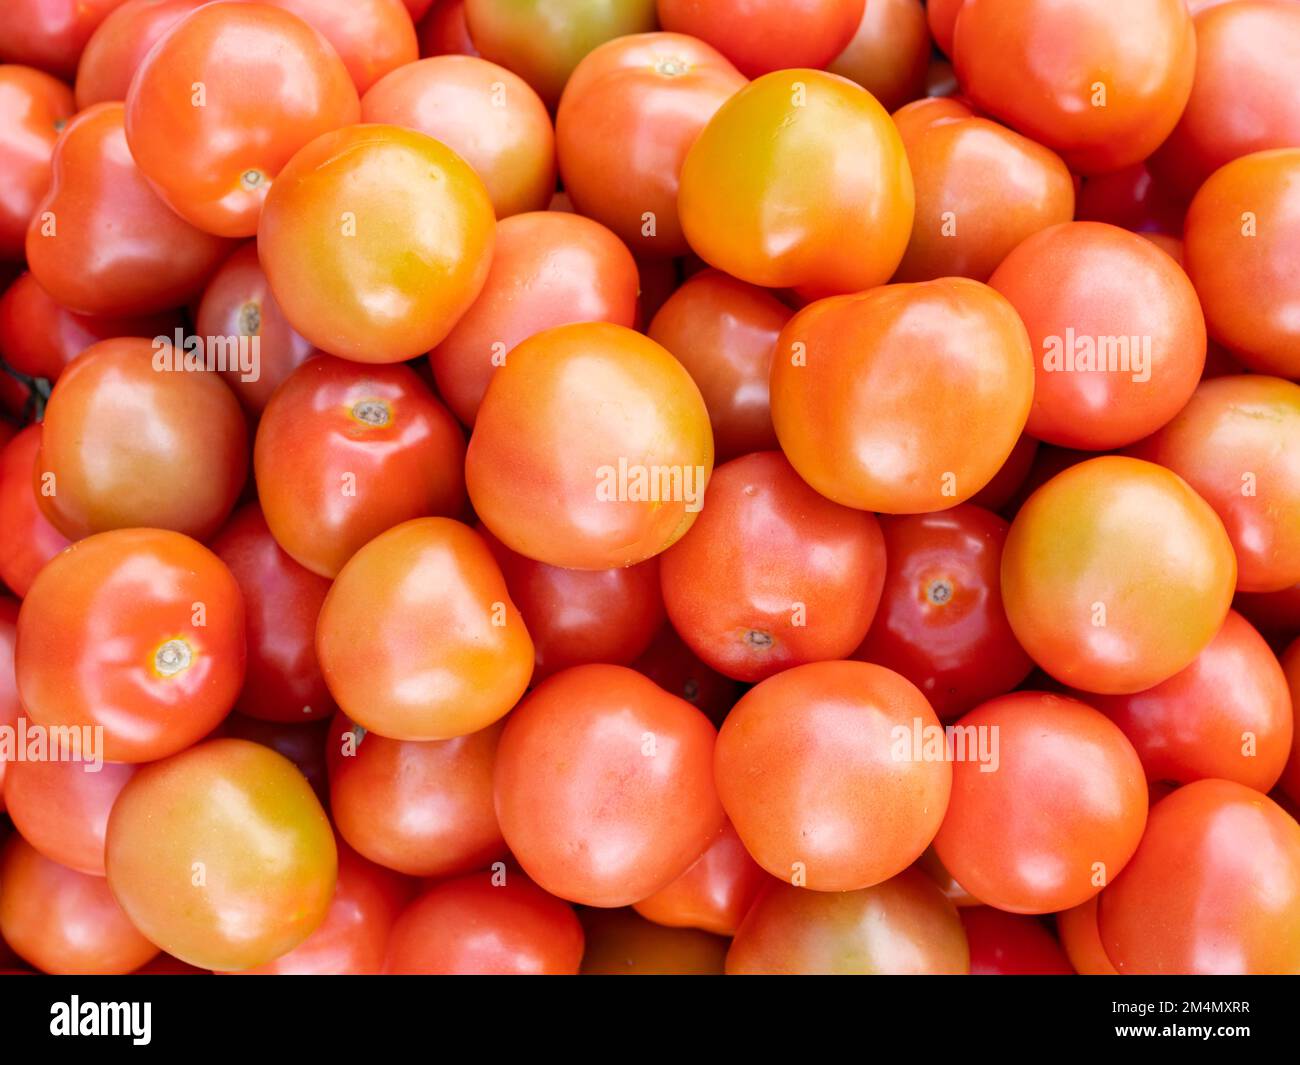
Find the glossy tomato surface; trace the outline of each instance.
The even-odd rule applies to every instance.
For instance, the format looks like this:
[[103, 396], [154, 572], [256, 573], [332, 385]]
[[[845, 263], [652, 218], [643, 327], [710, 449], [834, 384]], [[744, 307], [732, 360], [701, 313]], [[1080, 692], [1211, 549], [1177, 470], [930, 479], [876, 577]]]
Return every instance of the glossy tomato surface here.
[[4, 522], [0, 526], [0, 578], [13, 592], [25, 596], [41, 568], [68, 545], [68, 539], [51, 524], [37, 500], [37, 465], [42, 429], [38, 424], [24, 429], [0, 449], [0, 510], [4, 515]]
[[76, 67], [75, 91], [78, 110], [100, 102], [125, 101], [132, 77], [152, 47], [182, 19], [202, 5], [205, 0], [126, 0], [117, 5], [96, 28], [87, 41]]
[[26, 231], [39, 203], [48, 191], [51, 179], [50, 164], [56, 139], [76, 108], [69, 88], [56, 78], [39, 70], [17, 65], [0, 65], [0, 238], [0, 260], [19, 260], [23, 259]]

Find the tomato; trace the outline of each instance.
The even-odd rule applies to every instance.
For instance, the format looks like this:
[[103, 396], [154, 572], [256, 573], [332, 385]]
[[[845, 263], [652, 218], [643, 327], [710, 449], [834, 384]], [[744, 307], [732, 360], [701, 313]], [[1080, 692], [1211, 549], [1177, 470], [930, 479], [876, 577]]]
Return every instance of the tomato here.
[[78, 356], [59, 378], [47, 406], [38, 461], [40, 503], [50, 521], [71, 540], [112, 529], [143, 527], [174, 530], [205, 540], [228, 516], [245, 482], [248, 464], [247, 424], [232, 393], [217, 375], [179, 365], [184, 352], [140, 338], [122, 338], [98, 342]]
[[607, 664], [572, 667], [542, 682], [508, 718], [499, 748], [495, 773], [495, 807], [507, 845], [528, 875], [551, 894], [588, 905], [612, 907], [638, 902], [668, 885], [695, 863], [723, 827], [724, 817], [714, 786], [711, 761], [716, 732], [703, 713], [629, 669]]
[[258, 234], [259, 257], [289, 324], [320, 349], [360, 362], [382, 363], [405, 361], [437, 345], [476, 299], [489, 273], [495, 218], [486, 188], [471, 168], [450, 149], [422, 133], [386, 125], [360, 125], [323, 135], [299, 152], [281, 174], [267, 200]]
[[124, 0], [102, 21], [87, 41], [76, 68], [75, 93], [78, 110], [101, 102], [125, 101], [132, 77], [150, 50], [181, 20], [203, 4], [205, 0]]
[[734, 828], [728, 821], [721, 833], [690, 868], [670, 884], [635, 905], [635, 910], [647, 919], [666, 926], [696, 928], [723, 936], [733, 936], [763, 884], [769, 879], [749, 855]]
[[899, 281], [919, 281], [948, 276], [967, 276], [985, 282], [1003, 259], [1027, 238], [1048, 227], [1072, 220], [1074, 208], [1074, 180], [1059, 156], [1031, 140], [986, 119], [973, 117], [939, 122], [915, 131], [910, 124], [899, 123], [915, 186], [917, 223], [895, 277]]
[[978, 107], [1061, 155], [1072, 170], [1086, 175], [1116, 170], [1147, 158], [1173, 130], [1192, 91], [1198, 41], [1184, 0], [1129, 0], [1121, 5], [1105, 0], [967, 0], [958, 13], [952, 53], [961, 87]]
[[929, 28], [937, 47], [946, 55], [951, 56], [954, 50], [953, 41], [956, 20], [965, 0], [926, 0], [926, 15]]
[[626, 327], [634, 326], [637, 311], [638, 271], [634, 259], [622, 242], [604, 226], [578, 215], [539, 210], [506, 218], [497, 224], [495, 252], [487, 281], [475, 302], [429, 356], [440, 393], [465, 425], [473, 425], [488, 385], [498, 367], [509, 361], [512, 348], [544, 329], [580, 322], [607, 322]]
[[75, 110], [72, 95], [65, 84], [45, 73], [24, 66], [4, 65], [0, 67], [0, 260], [23, 260], [26, 230], [50, 184], [50, 162], [59, 133]]
[[1077, 701], [1052, 694], [1024, 691], [992, 699], [960, 718], [952, 735], [952, 797], [934, 843], [936, 855], [959, 883], [980, 901], [1014, 913], [1050, 913], [1080, 904], [1113, 880], [1137, 848], [1147, 816], [1147, 793], [1143, 767], [1135, 749], [1118, 727], [1097, 711]]
[[1215, 170], [1242, 156], [1267, 149], [1295, 147], [1300, 141], [1300, 70], [1294, 60], [1300, 47], [1300, 10], [1294, 3], [1271, 0], [1238, 0], [1195, 11], [1196, 65], [1191, 95], [1178, 123], [1151, 163], [1158, 174], [1188, 198]]
[[965, 504], [941, 513], [885, 518], [881, 521], [887, 565], [880, 605], [867, 635], [853, 657], [894, 669], [920, 688], [941, 719], [954, 718], [991, 697], [1005, 693], [1025, 679], [1033, 665], [1016, 640], [1004, 613], [1000, 585], [1000, 562], [1009, 525], [1001, 518], [979, 507]]
[[413, 17], [402, 0], [258, 0], [294, 14], [317, 30], [332, 46], [342, 60], [359, 94], [363, 94], [384, 76], [418, 60], [419, 50]]
[[1031, 496], [1013, 521], [1002, 556], [1002, 592], [1009, 622], [1020, 644], [1044, 670], [1065, 684], [1103, 694], [1128, 694], [1148, 689], [1186, 668], [1213, 639], [1228, 611], [1236, 578], [1236, 560], [1222, 523], [1207, 504], [1181, 478], [1159, 466], [1131, 458], [1107, 455], [1084, 462], [1060, 473]]
[[1185, 236], [1186, 267], [1200, 297], [1211, 336], [1225, 345], [1234, 358], [1253, 371], [1300, 379], [1300, 327], [1294, 312], [1295, 275], [1300, 268], [1300, 147], [1259, 153], [1237, 159], [1213, 174], [1200, 189], [1187, 212]]
[[1136, 163], [1119, 170], [1092, 176], [1083, 181], [1079, 193], [1075, 216], [1078, 220], [1102, 222], [1139, 232], [1181, 233], [1185, 206], [1165, 181], [1156, 178], [1145, 163]]
[[1028, 435], [1023, 434], [1002, 466], [992, 480], [969, 501], [990, 511], [1002, 511], [1020, 491], [1033, 468], [1040, 449], [1039, 441]]
[[881, 883], [905, 869], [924, 851], [942, 822], [953, 772], [941, 749], [927, 753], [925, 744], [939, 728], [937, 717], [919, 690], [903, 677], [883, 667], [859, 662], [822, 662], [791, 668], [758, 684], [737, 703], [721, 727], [714, 762], [718, 791], [727, 813], [750, 854], [772, 876], [818, 891], [850, 891]]
[[970, 498], [993, 478], [1016, 444], [1031, 404], [1034, 368], [1027, 335], [1012, 306], [994, 290], [968, 279], [947, 278], [921, 284], [888, 286], [855, 295], [821, 300], [803, 309], [785, 327], [778, 342], [771, 373], [771, 413], [782, 448], [797, 471], [815, 490], [843, 505], [891, 513], [913, 513], [947, 508]]
[[74, 545], [43, 568], [29, 590], [18, 620], [17, 679], [23, 705], [32, 722], [44, 726], [103, 726], [101, 757], [111, 761], [148, 762], [187, 748], [211, 731], [229, 712], [244, 680], [245, 626], [242, 596], [230, 570], [205, 547], [178, 533], [154, 529], [124, 529], [95, 535]]
[[[475, 56], [479, 54], [469, 34], [465, 11], [465, 0], [433, 0], [431, 8], [417, 27], [421, 56], [428, 57], [449, 54], [457, 54]], [[422, 3], [428, 8], [430, 0], [407, 0], [408, 4]]]
[[479, 410], [465, 460], [470, 501], [486, 526], [510, 549], [547, 564], [584, 569], [601, 569], [638, 563], [666, 549], [686, 532], [697, 517], [713, 463], [713, 446], [704, 399], [684, 368], [661, 346], [629, 329], [605, 323], [583, 323], [544, 330], [518, 345], [494, 375]]
[[269, 721], [300, 722], [327, 718], [335, 711], [316, 658], [315, 639], [317, 619], [331, 582], [303, 568], [275, 542], [258, 503], [250, 503], [239, 509], [211, 542], [211, 549], [226, 565], [240, 587], [245, 607], [247, 648], [246, 681], [234, 708], [243, 713]]
[[124, 974], [141, 967], [158, 953], [158, 948], [137, 930], [114, 898], [105, 879], [69, 869], [41, 855], [17, 833], [0, 850], [0, 934], [22, 959], [43, 972], [69, 975]]
[[362, 118], [364, 122], [398, 125], [428, 134], [456, 151], [479, 175], [486, 186], [497, 218], [545, 209], [556, 186], [555, 134], [545, 105], [524, 79], [494, 63], [468, 55], [445, 55], [405, 65], [377, 82], [362, 98]]
[[38, 761], [23, 759], [12, 762], [4, 776], [4, 807], [25, 840], [52, 861], [90, 875], [103, 876], [105, 833], [110, 810], [117, 796], [135, 772], [135, 766], [113, 763], [93, 764], [59, 760]]
[[132, 79], [126, 100], [126, 137], [136, 164], [171, 208], [198, 228], [226, 237], [246, 237], [258, 232], [258, 219], [270, 187], [297, 151], [327, 132], [359, 121], [358, 93], [340, 57], [323, 37], [295, 15], [266, 4], [222, 3], [206, 5], [180, 21], [147, 55]]
[[728, 946], [727, 939], [692, 928], [671, 928], [648, 921], [630, 909], [583, 909], [580, 914], [586, 940], [581, 969], [582, 975], [722, 975]]
[[741, 693], [741, 685], [705, 665], [685, 644], [670, 625], [664, 625], [645, 652], [633, 664], [633, 668], [648, 677], [661, 687], [697, 707], [716, 725], [720, 724]]
[[956, 906], [960, 908], [981, 906], [980, 901], [959, 884], [938, 858], [932, 845], [922, 855], [913, 866], [931, 879], [940, 889], [944, 896]]
[[654, 33], [619, 38], [601, 45], [583, 59], [568, 82], [558, 108], [556, 129], [560, 168], [565, 188], [579, 211], [607, 225], [637, 253], [673, 257], [688, 252], [677, 207], [681, 170], [688, 151], [703, 128], [727, 99], [748, 82], [714, 47], [682, 34]]
[[1149, 690], [1129, 695], [1081, 696], [1119, 725], [1136, 748], [1149, 779], [1183, 784], [1206, 777], [1233, 780], [1265, 793], [1277, 782], [1289, 755], [1293, 737], [1292, 709], [1285, 675], [1264, 639], [1237, 613], [1231, 610], [1218, 634], [1187, 668]]
[[448, 516], [460, 513], [465, 500], [462, 467], [465, 444], [461, 428], [412, 370], [404, 366], [363, 365], [323, 355], [310, 359], [289, 376], [267, 405], [258, 428], [254, 450], [255, 477], [266, 520], [278, 543], [300, 564], [320, 576], [334, 577], [363, 544], [403, 521], [432, 514]]
[[926, 95], [926, 80], [931, 52], [931, 40], [926, 20], [926, 12], [920, 0], [875, 0], [866, 3], [856, 32], [844, 50], [828, 64], [827, 69], [855, 81], [871, 92], [886, 109], [893, 111], [910, 101]]
[[437, 884], [411, 903], [401, 914], [393, 928], [384, 971], [390, 974], [476, 975], [575, 975], [581, 963], [584, 943], [583, 930], [572, 908], [516, 874], [479, 873]]
[[209, 738], [225, 737], [248, 740], [263, 745], [289, 759], [304, 776], [324, 808], [328, 809], [329, 797], [326, 762], [326, 749], [330, 720], [276, 722], [254, 718], [241, 713], [230, 714]]
[[1180, 788], [1154, 806], [1140, 847], [1123, 874], [1100, 896], [1098, 926], [1103, 948], [1120, 974], [1279, 974], [1300, 972], [1300, 825], [1268, 798], [1235, 782], [1202, 779]]
[[903, 143], [883, 107], [864, 89], [838, 76], [814, 70], [783, 70], [763, 77], [737, 92], [716, 112], [688, 152], [682, 168], [678, 208], [683, 231], [692, 249], [706, 262], [742, 280], [770, 288], [796, 287], [813, 296], [854, 292], [884, 283], [894, 272], [906, 248], [913, 221], [914, 191]]
[[571, 666], [592, 663], [628, 665], [645, 652], [665, 621], [658, 558], [618, 569], [591, 571], [566, 569], [537, 562], [509, 550], [485, 528], [478, 529], [501, 567], [506, 583], [534, 643], [536, 662], [533, 677], [535, 682]]
[[1033, 918], [1006, 913], [986, 906], [961, 908], [959, 915], [969, 943], [972, 975], [1072, 975], [1074, 971], [1062, 949], [1044, 927]]
[[26, 595], [39, 570], [70, 543], [48, 520], [38, 503], [35, 484], [42, 429], [38, 424], [25, 428], [0, 451], [0, 511], [5, 515], [0, 527], [0, 579], [20, 596]]
[[417, 22], [423, 18], [435, 4], [440, 5], [446, 0], [402, 0], [413, 21]]
[[818, 892], [769, 881], [738, 929], [727, 956], [726, 970], [729, 975], [806, 975], [934, 974], [965, 975], [969, 970], [971, 957], [956, 909], [923, 874], [911, 869], [877, 885], [847, 892]]
[[702, 393], [712, 425], [718, 462], [757, 451], [774, 450], [778, 444], [770, 413], [769, 380], [772, 355], [781, 330], [792, 316], [792, 311], [767, 291], [708, 268], [691, 277], [667, 298], [648, 326], [647, 335], [673, 353], [690, 374]]
[[660, 557], [664, 603], [674, 628], [705, 663], [731, 677], [752, 683], [799, 664], [846, 657], [864, 639], [877, 607], [885, 574], [885, 545], [876, 516], [842, 506], [817, 494], [802, 480], [780, 452], [762, 452], [739, 458], [718, 468], [710, 482], [702, 514], [687, 534]]
[[152, 314], [182, 304], [198, 293], [232, 245], [194, 227], [168, 209], [133, 161], [124, 133], [122, 104], [106, 103], [89, 107], [69, 122], [53, 152], [53, 183], [32, 217], [26, 236], [26, 255], [32, 274], [53, 299], [69, 310], [91, 315], [123, 316]]
[[1300, 803], [1300, 637], [1282, 655], [1281, 662], [1287, 681], [1293, 709], [1294, 723], [1291, 752], [1280, 782], [1280, 788], [1293, 802]]
[[603, 42], [622, 36], [650, 31], [656, 29], [655, 0], [465, 0], [464, 11], [470, 38], [483, 57], [508, 68], [525, 79], [551, 108], [557, 103], [568, 78], [581, 59]]
[[495, 724], [467, 735], [440, 741], [395, 741], [360, 728], [340, 713], [332, 725], [327, 745], [332, 815], [339, 833], [366, 858], [384, 867], [414, 876], [439, 878], [467, 873], [505, 857], [506, 850], [493, 805], [493, 773], [501, 727]]
[[1234, 599], [1233, 605], [1270, 643], [1274, 648], [1279, 650], [1300, 634], [1300, 582], [1281, 591], [1270, 593], [1248, 593], [1238, 592]]
[[[19, 718], [23, 713], [18, 694], [14, 665], [17, 620], [19, 612], [19, 602], [0, 593], [0, 727], [6, 730], [15, 729]], [[7, 759], [0, 756], [0, 813], [5, 812], [4, 784], [7, 774]], [[0, 948], [4, 942], [0, 940]]]
[[1105, 951], [1100, 939], [1097, 914], [1100, 896], [1094, 896], [1078, 906], [1056, 914], [1057, 934], [1073, 968], [1079, 975], [1119, 975]]
[[787, 68], [825, 66], [849, 45], [863, 16], [864, 0], [658, 0], [658, 18], [666, 30], [698, 37], [722, 51], [748, 78]]
[[107, 834], [107, 878], [109, 887], [134, 924], [165, 951], [190, 964], [217, 970], [240, 970], [267, 963], [299, 945], [325, 921], [336, 885], [337, 851], [328, 820], [305, 779], [288, 760], [257, 743], [217, 738], [140, 769], [120, 794], [110, 816]]
[[389, 738], [403, 740], [444, 740], [478, 731], [506, 714], [524, 692], [533, 669], [534, 650], [522, 618], [510, 598], [501, 571], [481, 537], [462, 524], [447, 518], [422, 518], [404, 522], [375, 537], [353, 556], [337, 577], [320, 612], [317, 630], [317, 651], [327, 684], [341, 709], [358, 724]]
[[89, 38], [98, 26], [124, 0], [12, 0], [6, 6], [6, 17], [0, 31], [0, 62], [23, 64], [39, 68], [69, 81], [76, 71], [79, 57]]

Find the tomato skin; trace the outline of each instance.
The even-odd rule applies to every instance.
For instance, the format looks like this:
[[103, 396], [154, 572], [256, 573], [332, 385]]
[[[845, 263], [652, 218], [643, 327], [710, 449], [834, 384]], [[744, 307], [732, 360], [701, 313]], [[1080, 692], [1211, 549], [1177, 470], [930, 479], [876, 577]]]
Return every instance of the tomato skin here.
[[1014, 519], [1003, 553], [1001, 583], [1008, 620], [1021, 645], [1046, 672], [1067, 685], [1106, 695], [1129, 694], [1157, 685], [1183, 669], [1210, 643], [1227, 613], [1236, 581], [1236, 560], [1223, 525], [1206, 502], [1175, 474], [1151, 463], [1122, 456], [1105, 456], [1071, 466], [1033, 494]]
[[[133, 923], [170, 954], [193, 965], [216, 970], [238, 970], [264, 964], [296, 947], [321, 925], [327, 914], [336, 884], [337, 851], [329, 821], [304, 777], [288, 760], [259, 744], [233, 738], [204, 742], [164, 760], [141, 768], [122, 791], [110, 815], [107, 834], [107, 877], [109, 887]], [[194, 862], [203, 865], [204, 885], [194, 886]]]
[[45, 973], [70, 975], [125, 974], [141, 967], [158, 953], [158, 948], [137, 930], [112, 895], [106, 879], [66, 868], [40, 854], [18, 834], [12, 835], [0, 853], [0, 936], [22, 959]]
[[38, 502], [35, 487], [38, 456], [40, 450], [42, 426], [32, 425], [24, 429], [0, 451], [0, 510], [6, 517], [0, 528], [0, 579], [20, 596], [26, 596], [39, 570], [70, 543], [47, 519]]
[[969, 943], [971, 959], [970, 973], [979, 976], [1006, 975], [1072, 975], [1074, 971], [1061, 948], [1043, 926], [1033, 918], [1003, 912], [988, 906], [960, 908], [959, 915]]
[[566, 87], [557, 112], [556, 129], [559, 163], [564, 186], [578, 210], [610, 227], [636, 253], [657, 256], [680, 256], [690, 251], [679, 220], [677, 202], [683, 163], [693, 142], [721, 105], [748, 82], [718, 51], [703, 42], [680, 34], [651, 33], [618, 38], [590, 52], [576, 68]]
[[692, 652], [669, 624], [665, 624], [642, 655], [633, 663], [632, 667], [666, 690], [700, 709], [718, 727], [741, 693], [741, 685], [707, 666]]
[[859, 294], [822, 300], [805, 307], [787, 324], [778, 341], [770, 378], [773, 422], [783, 450], [801, 476], [820, 493], [843, 505], [888, 513], [917, 513], [947, 508], [970, 498], [990, 481], [1014, 448], [1030, 408], [1033, 388], [1033, 359], [1025, 330], [1011, 305], [991, 288], [966, 278], [948, 278], [911, 285], [890, 285]]
[[953, 41], [956, 20], [965, 0], [927, 0], [926, 5], [927, 22], [936, 46], [947, 56], [953, 56]]
[[483, 539], [461, 523], [445, 518], [419, 518], [397, 525], [368, 542], [339, 573], [321, 609], [317, 630], [317, 652], [327, 684], [341, 709], [355, 722], [383, 736], [400, 740], [441, 740], [466, 735], [486, 727], [507, 713], [526, 689], [533, 667], [534, 649], [521, 616], [508, 594], [503, 576]]
[[[359, 96], [341, 59], [325, 39], [297, 16], [266, 4], [224, 3], [204, 6], [182, 20], [149, 52], [132, 79], [125, 103], [127, 140], [136, 163], [168, 205], [180, 216], [201, 229], [225, 237], [254, 236], [268, 189], [298, 150], [327, 132], [359, 121]], [[194, 84], [204, 85], [204, 106], [193, 104]]]
[[440, 878], [465, 874], [505, 857], [506, 850], [493, 805], [493, 772], [501, 729], [499, 723], [454, 739], [424, 742], [392, 740], [364, 730], [339, 713], [332, 725], [327, 745], [331, 809], [338, 832], [366, 858], [382, 866], [413, 876]]
[[26, 65], [40, 69], [69, 82], [77, 70], [78, 60], [86, 43], [97, 27], [124, 0], [13, 0], [7, 7], [5, 24], [0, 34], [0, 62]]
[[1104, 950], [1121, 974], [1280, 974], [1300, 971], [1300, 825], [1269, 798], [1234, 782], [1203, 779], [1181, 787], [1152, 807], [1147, 831], [1129, 867], [1099, 897], [1099, 930]]
[[545, 105], [524, 79], [501, 66], [470, 55], [449, 55], [421, 60], [396, 69], [372, 86], [362, 99], [362, 121], [369, 123], [385, 123], [414, 129], [432, 136], [458, 153], [484, 181], [498, 219], [525, 212], [545, 209], [556, 186], [555, 132]]
[[132, 77], [154, 45], [181, 20], [203, 4], [206, 0], [124, 0], [96, 28], [89, 38], [77, 64], [75, 86], [76, 105], [79, 111], [99, 102], [125, 101]]
[[26, 255], [31, 272], [52, 298], [71, 311], [93, 315], [122, 316], [152, 314], [183, 304], [198, 292], [231, 248], [229, 242], [194, 227], [175, 214], [158, 196], [132, 158], [124, 131], [124, 109], [120, 103], [104, 103], [87, 108], [69, 121], [55, 147], [52, 160], [52, 184], [31, 219], [26, 236]]
[[1078, 906], [1056, 914], [1057, 934], [1072, 966], [1079, 975], [1119, 975], [1101, 943], [1098, 921], [1098, 909], [1100, 896], [1095, 896]]
[[952, 53], [959, 82], [975, 105], [1061, 155], [1073, 171], [1087, 175], [1115, 170], [1147, 158], [1174, 128], [1191, 92], [1196, 61], [1196, 35], [1184, 0], [1136, 0], [1120, 5], [1090, 0], [967, 0], [958, 12]]
[[[451, 54], [478, 56], [479, 52], [470, 37], [465, 12], [465, 0], [433, 0], [432, 6], [417, 27], [421, 57], [430, 57]], [[429, 8], [428, 0], [408, 0], [408, 6], [413, 2], [422, 2]]]
[[324, 808], [329, 809], [329, 793], [326, 763], [326, 745], [331, 721], [319, 720], [305, 722], [274, 722], [256, 718], [240, 713], [231, 713], [209, 738], [226, 737], [247, 740], [267, 747], [291, 761], [306, 779]]
[[463, 461], [465, 445], [461, 427], [410, 368], [398, 365], [364, 365], [321, 354], [307, 361], [291, 374], [270, 400], [259, 424], [254, 447], [254, 472], [266, 521], [279, 544], [303, 567], [323, 577], [334, 577], [365, 543], [401, 522], [428, 515], [456, 516], [464, 506]]
[[66, 85], [42, 71], [15, 65], [0, 66], [0, 260], [21, 261], [24, 257], [26, 231], [39, 203], [48, 191], [51, 179], [50, 162], [59, 132], [76, 111], [72, 96]]
[[840, 893], [814, 891], [768, 881], [739, 928], [726, 958], [727, 975], [802, 975], [935, 974], [964, 975], [970, 970], [970, 954], [956, 909], [924, 875], [909, 869], [886, 881], [867, 888]]
[[517, 873], [505, 873], [498, 884], [497, 874], [477, 873], [435, 885], [409, 905], [398, 918], [391, 935], [384, 971], [389, 974], [478, 975], [576, 975], [583, 956], [584, 936], [580, 922], [570, 906], [546, 893]]
[[365, 94], [376, 82], [393, 71], [416, 62], [420, 55], [413, 18], [402, 0], [258, 0], [294, 14], [317, 30], [339, 55], [359, 94]]
[[941, 720], [954, 718], [981, 702], [1010, 690], [1026, 678], [1033, 664], [1014, 637], [1003, 608], [1000, 585], [1000, 562], [1009, 525], [997, 515], [967, 503], [950, 510], [932, 514], [884, 518], [881, 523], [887, 564], [880, 603], [869, 632], [852, 657], [885, 666], [902, 674], [924, 693]]
[[1040, 449], [1039, 441], [1023, 433], [1009, 456], [992, 480], [969, 501], [975, 505], [994, 512], [1002, 512], [1017, 495], [1029, 476]]
[[920, 0], [878, 0], [866, 3], [857, 29], [851, 41], [826, 67], [831, 72], [849, 78], [867, 89], [888, 110], [893, 111], [911, 101], [926, 95], [926, 81], [932, 45], [926, 19], [926, 11]]
[[931, 845], [912, 866], [923, 873], [935, 883], [946, 898], [959, 908], [976, 907], [983, 904], [959, 884], [939, 859]]
[[[18, 601], [0, 593], [0, 727], [11, 729], [16, 727], [18, 719], [23, 713], [19, 699], [14, 666], [17, 621], [20, 605]], [[0, 813], [4, 813], [4, 782], [7, 775], [7, 760], [0, 756]], [[4, 942], [0, 938], [0, 949]]]
[[71, 539], [115, 529], [147, 527], [172, 530], [205, 540], [225, 521], [244, 485], [248, 466], [247, 426], [237, 401], [222, 380], [211, 372], [159, 367], [159, 356], [181, 356], [175, 349], [140, 338], [120, 338], [95, 343], [69, 364], [52, 391], [47, 407], [38, 462], [38, 501], [52, 524]]
[[[149, 762], [188, 747], [210, 732], [226, 716], [240, 691], [245, 669], [245, 626], [242, 596], [232, 574], [212, 552], [184, 535], [157, 529], [122, 529], [82, 539], [43, 568], [29, 590], [18, 619], [17, 683], [31, 722], [45, 726], [104, 726], [101, 756], [110, 761]], [[133, 604], [129, 614], [122, 613], [122, 603]]]
[[1079, 192], [1075, 216], [1077, 220], [1103, 222], [1136, 232], [1181, 233], [1186, 205], [1164, 180], [1155, 176], [1144, 161], [1104, 174], [1092, 176], [1083, 181]]
[[713, 762], [718, 792], [735, 829], [756, 861], [777, 879], [801, 878], [812, 891], [852, 891], [883, 882], [908, 867], [928, 846], [943, 819], [952, 779], [952, 767], [943, 758], [926, 760], [921, 752], [895, 759], [896, 730], [938, 729], [938, 719], [920, 692], [906, 679], [884, 667], [858, 662], [822, 662], [795, 667], [761, 682], [740, 699], [722, 725]]
[[863, 640], [876, 611], [886, 567], [885, 545], [876, 516], [838, 505], [812, 491], [778, 450], [748, 455], [719, 467], [712, 478], [701, 516], [686, 535], [661, 556], [661, 582], [668, 615], [678, 633], [706, 664], [737, 680], [756, 682], [798, 664], [846, 657]]
[[466, 478], [471, 502], [485, 525], [511, 550], [551, 565], [583, 569], [605, 569], [642, 562], [675, 543], [696, 519], [713, 465], [713, 446], [704, 399], [684, 368], [664, 348], [626, 328], [605, 323], [581, 323], [544, 330], [518, 345], [494, 375], [479, 410], [466, 456]]
[[770, 288], [797, 288], [813, 297], [854, 292], [884, 283], [894, 273], [907, 245], [914, 214], [914, 189], [903, 144], [886, 111], [861, 87], [822, 70], [781, 70], [750, 83], [721, 106], [690, 148], [682, 168], [678, 209], [683, 231], [692, 249], [709, 264], [744, 281]]
[[748, 78], [787, 68], [825, 66], [851, 43], [863, 15], [863, 0], [658, 0], [658, 15], [663, 29], [700, 38], [724, 53]]
[[723, 975], [728, 942], [725, 938], [691, 928], [672, 928], [646, 920], [631, 909], [583, 908], [579, 915], [586, 939], [580, 974], [585, 975], [616, 976], [629, 975]]
[[580, 322], [607, 322], [629, 328], [636, 323], [638, 276], [637, 264], [623, 243], [601, 224], [575, 214], [535, 211], [504, 218], [496, 227], [496, 246], [487, 280], [477, 299], [429, 356], [441, 396], [466, 426], [473, 426], [484, 395], [498, 365], [508, 362], [515, 346], [544, 329]]
[[[723, 828], [724, 816], [714, 785], [711, 762], [716, 731], [702, 713], [628, 668], [590, 664], [569, 669], [542, 682], [508, 718], [499, 748], [495, 773], [495, 806], [505, 840], [527, 874], [549, 893], [584, 905], [615, 907], [638, 902], [666, 886], [691, 867]], [[575, 774], [574, 766], [593, 766], [590, 772]]]

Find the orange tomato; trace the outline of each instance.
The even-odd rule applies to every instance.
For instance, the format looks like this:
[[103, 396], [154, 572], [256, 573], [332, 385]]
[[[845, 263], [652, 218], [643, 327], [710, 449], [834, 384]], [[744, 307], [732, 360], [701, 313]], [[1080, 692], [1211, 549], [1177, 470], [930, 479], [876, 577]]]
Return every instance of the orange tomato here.
[[378, 81], [389, 73], [416, 62], [419, 57], [418, 41], [413, 19], [402, 0], [259, 0], [297, 16], [318, 31], [337, 52], [360, 94], [364, 94]]
[[17, 65], [2, 65], [0, 69], [0, 260], [22, 261], [27, 229], [38, 205], [49, 189], [51, 179], [50, 162], [60, 132], [75, 110], [72, 96], [66, 85], [44, 72]]
[[152, 47], [182, 19], [202, 5], [205, 0], [125, 0], [102, 21], [87, 42], [76, 68], [75, 94], [78, 110], [100, 102], [125, 101], [132, 77]]

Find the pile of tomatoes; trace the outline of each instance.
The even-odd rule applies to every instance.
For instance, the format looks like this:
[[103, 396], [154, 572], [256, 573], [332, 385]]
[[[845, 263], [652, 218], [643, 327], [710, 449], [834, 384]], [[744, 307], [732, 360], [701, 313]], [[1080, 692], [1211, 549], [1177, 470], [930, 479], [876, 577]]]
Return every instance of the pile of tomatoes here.
[[1300, 3], [1289, 0], [175, 0], [6, 0], [0, 47], [0, 969], [57, 973], [1298, 973], [1300, 949]]

